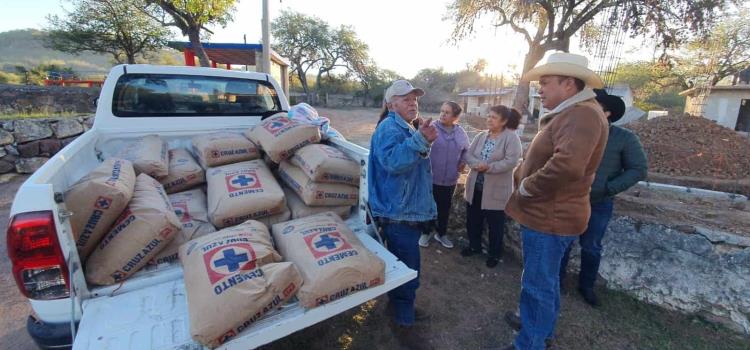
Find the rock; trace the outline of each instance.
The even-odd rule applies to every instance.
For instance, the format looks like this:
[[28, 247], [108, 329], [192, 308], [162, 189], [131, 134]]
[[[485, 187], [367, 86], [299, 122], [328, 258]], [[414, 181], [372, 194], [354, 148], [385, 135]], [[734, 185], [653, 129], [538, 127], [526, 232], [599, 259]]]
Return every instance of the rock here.
[[50, 124], [53, 132], [56, 138], [60, 139], [72, 136], [78, 135], [84, 132], [83, 126], [75, 119], [71, 118], [69, 119], [62, 119], [56, 123]]
[[14, 140], [13, 134], [5, 130], [1, 129], [0, 130], [0, 146], [11, 144], [15, 141]]
[[63, 138], [65, 139], [60, 140], [63, 148], [69, 144], [77, 138], [77, 136], [72, 136], [74, 137]]
[[28, 158], [35, 157], [40, 154], [40, 146], [39, 148], [40, 141], [34, 141], [23, 144], [20, 144], [16, 147], [21, 157]]
[[5, 145], [4, 148], [7, 153], [15, 156], [19, 156], [19, 152], [18, 152], [16, 147], [12, 145]]
[[0, 159], [1, 160], [9, 162], [14, 164], [18, 156], [11, 154], [7, 154], [1, 158]]
[[15, 164], [4, 160], [0, 160], [0, 174], [8, 173], [13, 171], [16, 169]]
[[21, 119], [14, 122], [14, 136], [17, 143], [22, 143], [51, 137], [53, 133], [51, 129], [45, 121], [39, 120]]
[[86, 118], [84, 122], [83, 123], [84, 130], [86, 131], [90, 130], [93, 126], [94, 122], [94, 116], [89, 116], [91, 117]]
[[43, 157], [34, 157], [32, 158], [20, 158], [16, 160], [15, 167], [17, 172], [23, 174], [30, 174], [34, 172], [40, 168], [49, 158]]
[[8, 173], [0, 175], [0, 184], [4, 184], [9, 182], [16, 177], [21, 175], [15, 173]]
[[39, 141], [39, 155], [50, 157], [57, 153], [62, 147], [61, 141], [56, 139], [47, 139]]
[[14, 131], [13, 125], [13, 121], [10, 121], [2, 123], [2, 129], [6, 130], [7, 131]]

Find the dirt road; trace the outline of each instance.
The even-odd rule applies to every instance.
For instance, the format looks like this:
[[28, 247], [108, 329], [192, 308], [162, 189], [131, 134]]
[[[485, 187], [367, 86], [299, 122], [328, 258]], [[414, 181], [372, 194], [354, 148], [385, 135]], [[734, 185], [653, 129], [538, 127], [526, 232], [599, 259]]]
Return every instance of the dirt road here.
[[25, 323], [31, 309], [26, 299], [21, 296], [11, 273], [11, 268], [7, 253], [6, 240], [6, 233], [9, 217], [9, 213], [12, 201], [18, 188], [27, 177], [23, 176], [17, 176], [10, 178], [4, 174], [0, 179], [0, 306], [0, 349], [16, 349], [23, 350], [36, 348], [25, 329]]

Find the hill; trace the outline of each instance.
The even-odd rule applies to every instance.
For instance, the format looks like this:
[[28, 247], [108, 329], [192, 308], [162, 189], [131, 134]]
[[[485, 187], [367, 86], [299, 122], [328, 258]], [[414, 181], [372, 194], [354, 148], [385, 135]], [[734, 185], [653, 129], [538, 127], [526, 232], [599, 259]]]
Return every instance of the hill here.
[[[43, 42], [46, 32], [35, 29], [23, 29], [4, 32], [0, 32], [0, 71], [15, 72], [15, 66], [19, 65], [28, 68], [35, 67], [41, 64], [55, 64], [70, 68], [84, 76], [105, 74], [115, 63], [111, 56], [92, 53], [85, 51], [78, 55], [74, 55], [54, 50], [44, 47]], [[182, 55], [177, 51], [170, 49], [164, 49], [154, 57], [144, 61], [148, 63], [161, 64], [182, 64]]]

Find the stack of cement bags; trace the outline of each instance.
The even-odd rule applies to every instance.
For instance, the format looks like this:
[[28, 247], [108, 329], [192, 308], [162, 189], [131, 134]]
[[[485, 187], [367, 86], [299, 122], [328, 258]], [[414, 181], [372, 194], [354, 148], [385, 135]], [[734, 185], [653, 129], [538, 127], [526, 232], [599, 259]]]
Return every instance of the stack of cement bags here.
[[182, 226], [181, 231], [168, 246], [163, 249], [159, 254], [148, 263], [159, 265], [157, 264], [173, 263], [178, 261], [178, 248], [184, 243], [197, 238], [216, 231], [215, 227], [209, 222], [206, 204], [206, 194], [200, 189], [195, 189], [187, 191], [173, 194], [169, 196], [170, 203]]
[[221, 228], [239, 224], [249, 219], [261, 218], [281, 213], [285, 210], [285, 202], [284, 193], [265, 163], [261, 160], [253, 160], [208, 169], [207, 174], [208, 209], [209, 217], [214, 226]]
[[360, 168], [359, 164], [334, 147], [321, 144], [311, 144], [297, 151], [289, 161], [282, 161], [278, 169], [278, 173], [283, 182], [294, 191], [297, 197], [287, 198], [294, 219], [326, 211], [333, 211], [347, 218], [350, 207], [358, 204], [359, 190]]
[[304, 281], [294, 263], [281, 261], [282, 259], [273, 247], [272, 241], [267, 226], [252, 220], [191, 241], [181, 246], [179, 253], [184, 269], [190, 324], [190, 332], [193, 339], [209, 347], [216, 347], [242, 331], [265, 314], [276, 309], [295, 295]]
[[160, 183], [146, 174], [141, 174], [136, 179], [133, 198], [109, 231], [99, 243], [86, 261], [85, 272], [86, 279], [91, 283], [101, 285], [107, 285], [121, 282], [133, 273], [137, 271], [169, 244], [181, 229], [180, 221], [175, 214], [165, 191]]
[[286, 114], [278, 114], [264, 120], [258, 125], [246, 131], [245, 134], [249, 139], [259, 145], [268, 156], [275, 163], [280, 163], [281, 161], [291, 157], [297, 150], [309, 144], [320, 142], [321, 138], [320, 131], [318, 127], [314, 125], [301, 123], [288, 117]]
[[133, 163], [136, 174], [144, 173], [156, 179], [160, 179], [168, 175], [169, 164], [167, 143], [163, 139], [157, 135], [147, 135], [139, 139], [127, 143], [114, 157], [128, 160]]
[[383, 261], [368, 250], [340, 218], [335, 213], [328, 212], [273, 225], [273, 237], [279, 251], [285, 260], [293, 262], [301, 272], [304, 282], [297, 295], [302, 305], [309, 308], [328, 303], [349, 295], [361, 290], [382, 284], [384, 280], [385, 266]]
[[238, 133], [221, 132], [195, 136], [192, 140], [193, 150], [201, 165], [205, 168], [212, 167], [244, 161], [258, 159], [260, 155], [257, 145]]

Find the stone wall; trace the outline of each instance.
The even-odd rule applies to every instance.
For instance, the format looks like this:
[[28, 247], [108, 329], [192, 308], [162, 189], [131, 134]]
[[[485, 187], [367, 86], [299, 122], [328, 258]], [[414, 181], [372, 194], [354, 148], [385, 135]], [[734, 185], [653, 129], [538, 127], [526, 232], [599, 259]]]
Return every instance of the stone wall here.
[[[750, 335], [750, 237], [685, 225], [676, 228], [656, 223], [639, 221], [629, 217], [615, 215], [609, 226], [603, 242], [604, 248], [600, 271], [601, 281], [608, 288], [625, 292], [639, 300], [684, 313], [699, 315], [710, 321], [722, 324], [743, 334]], [[458, 236], [465, 237], [465, 202], [462, 198], [464, 186], [459, 184], [455, 194], [449, 229]], [[511, 253], [521, 260], [520, 226], [510, 219], [506, 226], [504, 245], [505, 253]], [[577, 272], [580, 266], [579, 249], [575, 244], [569, 266], [570, 271]]]
[[94, 116], [80, 116], [78, 117], [39, 119], [24, 119], [8, 120], [0, 122], [0, 174], [12, 172], [29, 174], [35, 171], [57, 152], [93, 125]]
[[100, 88], [96, 87], [92, 88], [53, 86], [40, 86], [0, 84], [0, 114], [17, 114], [40, 113], [58, 114], [61, 113], [95, 113], [95, 108], [94, 102], [99, 95]]

